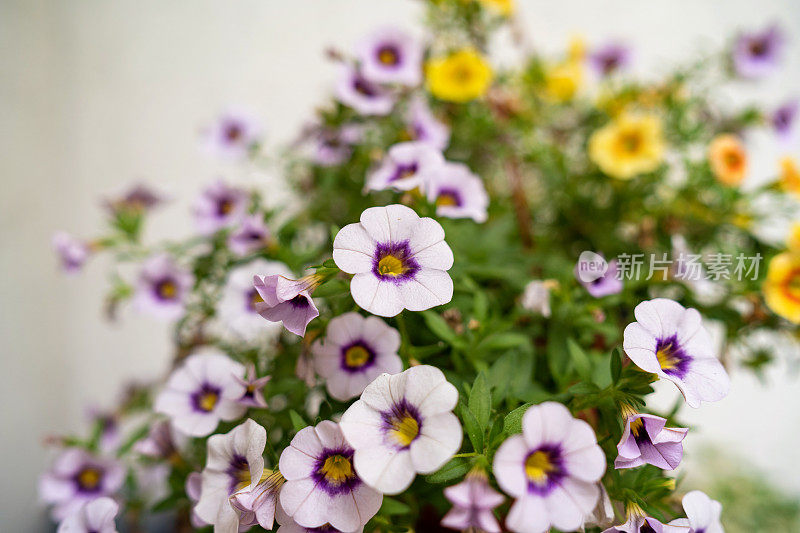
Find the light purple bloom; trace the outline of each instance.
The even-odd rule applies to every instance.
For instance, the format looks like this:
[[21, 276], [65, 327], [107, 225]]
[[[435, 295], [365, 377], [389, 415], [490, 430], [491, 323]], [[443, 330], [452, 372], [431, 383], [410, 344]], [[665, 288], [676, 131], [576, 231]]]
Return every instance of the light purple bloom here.
[[255, 365], [249, 364], [247, 368], [247, 373], [245, 378], [236, 377], [237, 381], [246, 389], [238, 402], [247, 407], [263, 408], [268, 407], [263, 396], [263, 389], [270, 380], [270, 376], [258, 378], [255, 372]]
[[579, 283], [584, 286], [591, 296], [595, 298], [599, 298], [620, 293], [623, 289], [623, 281], [619, 278], [617, 261], [615, 259], [608, 262], [608, 268], [604, 274], [591, 281], [584, 281], [579, 274], [580, 262], [576, 263], [575, 270], [575, 276]]
[[367, 80], [359, 70], [349, 65], [343, 65], [341, 72], [335, 88], [337, 99], [343, 104], [352, 108], [362, 115], [370, 116], [374, 115], [378, 116], [387, 115], [391, 112], [395, 102], [394, 96], [386, 89]]
[[203, 145], [206, 151], [214, 156], [230, 160], [239, 160], [244, 159], [257, 147], [263, 132], [263, 127], [254, 114], [242, 108], [230, 108], [221, 115], [213, 125], [203, 133]]
[[115, 451], [121, 443], [121, 434], [119, 428], [119, 418], [115, 413], [100, 411], [94, 408], [89, 408], [89, 416], [93, 424], [100, 424], [100, 430], [99, 447], [101, 451], [110, 453]]
[[147, 436], [134, 444], [133, 450], [138, 453], [156, 459], [173, 460], [179, 457], [179, 445], [177, 441], [181, 440], [179, 435], [176, 435], [172, 425], [166, 420], [158, 420], [150, 426]]
[[416, 97], [410, 104], [406, 117], [407, 128], [410, 136], [413, 140], [426, 143], [440, 151], [444, 151], [448, 146], [450, 138], [450, 131], [449, 127], [440, 121], [434, 116], [427, 103], [422, 97]]
[[119, 510], [119, 506], [117, 502], [108, 497], [100, 497], [84, 504], [77, 510], [62, 521], [57, 529], [57, 533], [117, 533], [115, 522], [115, 518]]
[[598, 48], [590, 53], [589, 60], [596, 71], [603, 76], [607, 76], [627, 66], [630, 61], [631, 51], [629, 47], [623, 44], [616, 42], [610, 42]]
[[145, 184], [140, 183], [134, 185], [118, 198], [107, 201], [106, 205], [112, 213], [123, 211], [145, 212], [159, 205], [165, 201], [164, 197]]
[[673, 520], [669, 525], [688, 527], [691, 533], [724, 533], [724, 529], [721, 523], [720, 518], [722, 507], [719, 502], [711, 499], [704, 493], [698, 490], [687, 493], [683, 498], [682, 502], [687, 518]]
[[235, 510], [240, 513], [239, 522], [239, 529], [248, 528], [257, 524], [267, 530], [271, 530], [274, 525], [279, 492], [285, 480], [279, 471], [272, 472], [265, 469], [258, 484], [252, 488], [246, 488], [235, 493], [231, 498], [231, 503]]
[[620, 469], [636, 467], [645, 464], [650, 464], [665, 470], [673, 470], [680, 464], [683, 454], [683, 447], [682, 442], [688, 432], [687, 428], [665, 428], [666, 419], [657, 416], [644, 414], [633, 414], [627, 418], [624, 431], [620, 441], [617, 446], [618, 456], [615, 461], [615, 468]]
[[280, 526], [276, 533], [363, 533], [363, 526], [352, 532], [348, 532], [342, 531], [329, 525], [325, 525], [320, 527], [310, 528], [301, 526], [296, 522], [278, 505], [276, 515], [276, 519]]
[[192, 472], [187, 477], [185, 485], [185, 489], [187, 496], [192, 503], [192, 509], [190, 515], [190, 524], [196, 529], [202, 528], [206, 526], [211, 525], [198, 516], [194, 509], [201, 496], [202, 486], [202, 472]]
[[664, 524], [654, 518], [636, 515], [632, 515], [625, 524], [614, 526], [603, 531], [603, 533], [691, 533], [689, 529], [684, 527], [668, 524]]
[[364, 135], [364, 127], [358, 124], [346, 124], [335, 130], [327, 128], [322, 129], [313, 136], [314, 146], [312, 157], [313, 161], [319, 165], [325, 167], [337, 166], [347, 161], [350, 157], [352, 153], [352, 147], [363, 139]]
[[272, 322], [282, 322], [287, 330], [299, 336], [304, 336], [308, 323], [320, 314], [309, 293], [319, 284], [316, 276], [312, 275], [296, 280], [289, 279], [280, 275], [254, 276], [253, 282], [256, 290], [263, 301], [256, 303], [256, 311], [264, 318]]
[[428, 200], [436, 205], [436, 215], [440, 217], [453, 218], [470, 218], [479, 223], [487, 221], [487, 208], [490, 201], [482, 180], [470, 171], [469, 167], [463, 164], [447, 162], [424, 175], [425, 183], [424, 188], [427, 193]]
[[239, 256], [245, 256], [264, 249], [267, 245], [271, 234], [261, 214], [255, 214], [245, 217], [240, 223], [231, 233], [228, 238], [228, 245], [232, 252]]
[[87, 503], [100, 497], [114, 495], [122, 486], [125, 476], [125, 469], [122, 464], [112, 459], [97, 457], [80, 448], [67, 448], [57, 457], [49, 471], [42, 475], [39, 481], [39, 495], [45, 503], [53, 505], [51, 515], [55, 520], [60, 521], [77, 512]]
[[405, 142], [394, 145], [389, 149], [380, 166], [367, 177], [366, 190], [377, 190], [392, 189], [405, 191], [424, 186], [427, 180], [426, 176], [444, 164], [444, 159], [440, 151], [426, 143], [418, 142]]
[[193, 210], [196, 226], [199, 232], [206, 235], [212, 234], [219, 230], [236, 224], [245, 216], [248, 200], [248, 196], [246, 191], [225, 184], [222, 180], [218, 180], [203, 191], [196, 201]]
[[364, 77], [371, 82], [379, 84], [397, 84], [409, 86], [418, 86], [422, 79], [422, 62], [423, 50], [421, 44], [414, 38], [406, 32], [394, 27], [383, 27], [374, 31], [357, 44], [355, 55], [359, 62], [359, 66]]
[[727, 395], [730, 385], [730, 380], [724, 368], [716, 357], [711, 337], [702, 324], [702, 318], [698, 310], [685, 308], [677, 302], [668, 299], [658, 298], [640, 303], [633, 311], [637, 321], [628, 325], [624, 332], [623, 347], [629, 358], [644, 371], [654, 373], [659, 377], [674, 382], [683, 395], [688, 405], [695, 408], [700, 406], [701, 401], [718, 401]]
[[90, 246], [86, 243], [64, 232], [57, 232], [52, 238], [52, 245], [60, 261], [61, 267], [64, 272], [71, 274], [80, 271], [90, 254]]
[[497, 520], [492, 511], [496, 507], [502, 504], [505, 498], [489, 486], [486, 474], [482, 472], [472, 472], [466, 476], [464, 481], [458, 484], [444, 489], [444, 494], [454, 507], [442, 518], [441, 525], [454, 530], [493, 533], [500, 533], [501, 529]]
[[790, 142], [796, 138], [796, 130], [798, 113], [800, 110], [800, 100], [796, 99], [792, 99], [779, 106], [773, 113], [771, 117], [771, 122], [774, 129], [779, 138], [785, 142]]
[[777, 25], [771, 25], [762, 31], [742, 34], [738, 37], [733, 49], [733, 62], [737, 73], [744, 78], [759, 78], [771, 74], [777, 69], [785, 44], [785, 39]]
[[376, 514], [382, 503], [381, 493], [365, 484], [357, 474], [353, 462], [354, 450], [346, 441], [338, 425], [330, 421], [324, 421], [315, 426], [300, 430], [281, 454], [279, 468], [286, 480], [280, 494], [280, 504], [284, 511], [299, 524], [310, 529], [327, 524], [343, 531], [353, 531], [361, 527]]
[[194, 282], [194, 276], [189, 272], [177, 266], [168, 254], [158, 254], [145, 261], [140, 272], [133, 303], [138, 310], [163, 320], [172, 320], [179, 317], [183, 313], [186, 298], [190, 291]]

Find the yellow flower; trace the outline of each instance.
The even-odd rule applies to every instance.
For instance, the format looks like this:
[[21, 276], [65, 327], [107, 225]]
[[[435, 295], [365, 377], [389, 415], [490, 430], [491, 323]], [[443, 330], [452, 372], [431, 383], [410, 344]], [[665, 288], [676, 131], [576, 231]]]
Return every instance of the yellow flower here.
[[747, 154], [741, 142], [736, 136], [728, 134], [723, 134], [714, 138], [710, 144], [708, 156], [712, 171], [716, 178], [725, 185], [734, 186], [740, 184], [745, 177], [747, 172], [748, 166]]
[[767, 277], [762, 288], [764, 293], [766, 303], [773, 312], [796, 324], [800, 324], [800, 254], [789, 251], [777, 255], [770, 262], [767, 273]]
[[574, 97], [581, 85], [583, 80], [583, 69], [582, 64], [578, 61], [567, 61], [548, 68], [545, 74], [545, 96], [552, 101], [559, 102], [565, 102], [570, 100]]
[[800, 170], [792, 157], [785, 157], [780, 162], [781, 166], [780, 183], [783, 189], [800, 197]]
[[626, 114], [620, 116], [592, 134], [589, 140], [589, 157], [606, 174], [617, 179], [630, 179], [640, 174], [651, 172], [657, 169], [663, 160], [665, 148], [661, 121], [658, 116], [650, 114]]
[[515, 7], [514, 0], [479, 0], [483, 6], [504, 16], [510, 16], [514, 11]]
[[571, 36], [568, 46], [567, 53], [568, 60], [574, 62], [582, 61], [586, 58], [587, 46], [585, 38], [581, 35], [575, 35]]
[[457, 102], [465, 102], [483, 96], [486, 92], [492, 80], [492, 70], [486, 60], [474, 49], [466, 48], [446, 56], [442, 56], [430, 59], [426, 64], [427, 86], [430, 92], [439, 99]]
[[794, 222], [791, 228], [790, 233], [787, 239], [787, 246], [789, 250], [796, 253], [800, 253], [800, 222]]

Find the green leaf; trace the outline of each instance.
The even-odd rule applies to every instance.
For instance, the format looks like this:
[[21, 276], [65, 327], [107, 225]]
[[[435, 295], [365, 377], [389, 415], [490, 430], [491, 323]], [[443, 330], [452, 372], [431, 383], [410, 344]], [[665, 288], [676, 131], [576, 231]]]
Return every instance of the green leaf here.
[[402, 515], [411, 513], [411, 508], [407, 505], [397, 500], [392, 498], [384, 497], [379, 513], [385, 515]]
[[504, 425], [503, 429], [506, 434], [510, 435], [520, 433], [522, 430], [522, 419], [525, 413], [533, 404], [531, 403], [526, 403], [510, 412], [504, 419]]
[[308, 426], [303, 417], [293, 409], [289, 411], [290, 418], [294, 429], [296, 433], [297, 432]]
[[476, 348], [487, 351], [498, 350], [506, 350], [522, 346], [530, 346], [530, 340], [528, 336], [522, 333], [510, 332], [506, 332], [488, 336], [481, 341]]
[[466, 345], [464, 341], [460, 339], [450, 326], [447, 323], [438, 313], [429, 310], [422, 312], [423, 318], [431, 332], [442, 340], [456, 347], [464, 348]]
[[469, 408], [462, 402], [460, 404], [461, 418], [468, 436], [473, 446], [474, 451], [478, 453], [482, 453], [484, 446], [484, 432], [480, 424], [475, 416]]
[[486, 430], [490, 419], [492, 402], [491, 395], [491, 391], [485, 374], [482, 372], [477, 376], [470, 392], [468, 405], [470, 410], [475, 417], [481, 428], [482, 432]]
[[445, 483], [457, 478], [460, 478], [468, 472], [470, 468], [470, 461], [466, 458], [454, 458], [444, 465], [441, 469], [425, 478], [430, 483]]
[[592, 365], [588, 355], [572, 337], [566, 339], [567, 349], [573, 366], [581, 378], [587, 381], [591, 381], [592, 373]]
[[622, 371], [622, 361], [621, 352], [619, 346], [612, 351], [610, 361], [610, 369], [612, 381], [613, 383], [617, 383], [620, 379]]

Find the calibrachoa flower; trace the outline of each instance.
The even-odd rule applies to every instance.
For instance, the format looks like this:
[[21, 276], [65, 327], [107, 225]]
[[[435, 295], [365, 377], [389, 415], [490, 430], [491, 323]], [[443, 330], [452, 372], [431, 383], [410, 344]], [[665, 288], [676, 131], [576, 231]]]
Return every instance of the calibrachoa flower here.
[[550, 290], [555, 286], [555, 282], [551, 280], [533, 280], [526, 285], [520, 302], [523, 308], [534, 313], [540, 314], [546, 318], [551, 317], [550, 294]]
[[447, 272], [453, 265], [453, 253], [444, 240], [444, 231], [440, 224], [431, 218], [421, 218], [411, 209], [402, 205], [391, 205], [384, 207], [367, 208], [361, 215], [360, 223], [348, 224], [336, 235], [333, 245], [333, 259], [341, 270], [354, 275], [350, 286], [351, 294], [358, 305], [369, 312], [381, 316], [395, 316], [403, 310], [420, 311], [450, 302], [453, 292], [453, 282]]
[[603, 533], [692, 533], [688, 528], [669, 524], [664, 524], [654, 518], [638, 515], [631, 515], [626, 523], [606, 529]]
[[734, 46], [733, 55], [734, 67], [739, 75], [746, 78], [759, 78], [772, 73], [777, 69], [784, 46], [785, 41], [777, 25], [773, 25], [760, 32], [746, 33], [739, 36]]
[[65, 232], [57, 232], [52, 239], [52, 245], [60, 261], [62, 270], [67, 273], [74, 273], [80, 271], [90, 254], [90, 246], [86, 243]]
[[185, 300], [194, 282], [194, 277], [189, 271], [177, 266], [172, 258], [166, 254], [157, 254], [145, 261], [140, 272], [133, 303], [138, 310], [164, 320], [171, 320], [177, 318], [183, 313]]
[[444, 489], [444, 495], [454, 506], [442, 519], [442, 525], [454, 530], [493, 533], [497, 533], [501, 531], [499, 524], [492, 511], [496, 507], [502, 504], [505, 498], [489, 486], [486, 473], [482, 471], [473, 471], [468, 474], [463, 482]]
[[773, 113], [771, 117], [771, 122], [775, 131], [780, 138], [785, 141], [792, 141], [795, 137], [798, 114], [800, 111], [800, 100], [796, 99], [792, 99], [777, 108]]
[[444, 164], [444, 158], [439, 150], [424, 142], [404, 142], [392, 146], [378, 169], [371, 173], [368, 177], [366, 185], [366, 190], [382, 190], [391, 188], [397, 190], [411, 190], [418, 187], [423, 187], [427, 180], [427, 176]]
[[259, 258], [231, 270], [217, 305], [217, 315], [224, 326], [236, 336], [246, 342], [255, 342], [274, 337], [280, 330], [280, 326], [276, 324], [265, 322], [257, 309], [258, 304], [264, 302], [254, 285], [254, 276], [265, 275], [277, 275], [290, 277], [292, 274], [288, 267], [282, 263], [274, 261], [269, 261]]
[[352, 532], [345, 532], [333, 527], [329, 524], [313, 528], [309, 528], [301, 526], [296, 522], [278, 505], [276, 516], [277, 522], [281, 525], [277, 532], [278, 533], [363, 533], [363, 527], [360, 527], [356, 530]]
[[168, 420], [158, 420], [150, 426], [147, 436], [135, 443], [132, 449], [136, 452], [149, 457], [158, 459], [173, 460], [179, 457], [179, 445], [180, 435], [176, 435], [174, 430]]
[[575, 60], [569, 60], [547, 67], [545, 73], [545, 79], [544, 96], [548, 99], [554, 102], [566, 102], [572, 99], [576, 94], [582, 85], [584, 76], [584, 69], [581, 61]]
[[637, 321], [628, 325], [624, 332], [623, 347], [629, 358], [642, 369], [675, 383], [683, 395], [688, 405], [695, 408], [700, 406], [701, 401], [718, 401], [727, 395], [730, 383], [727, 373], [715, 355], [711, 337], [702, 324], [701, 314], [695, 309], [685, 308], [673, 300], [657, 298], [642, 302], [633, 310]]
[[666, 419], [653, 415], [630, 413], [626, 419], [625, 427], [620, 441], [617, 446], [618, 456], [615, 461], [615, 468], [620, 469], [636, 467], [645, 464], [651, 464], [659, 468], [667, 470], [673, 470], [680, 464], [683, 453], [683, 447], [682, 442], [688, 432], [686, 428], [666, 428]]
[[258, 251], [263, 249], [267, 246], [270, 236], [270, 232], [263, 218], [263, 216], [256, 214], [244, 218], [236, 229], [229, 235], [228, 242], [229, 249], [239, 256], [244, 256]]
[[394, 27], [384, 27], [376, 30], [362, 40], [357, 44], [355, 53], [361, 72], [365, 78], [371, 82], [381, 84], [397, 84], [409, 86], [417, 86], [422, 80], [422, 62], [423, 50], [421, 44], [414, 38], [406, 32]]
[[368, 384], [384, 372], [394, 374], [402, 371], [402, 361], [397, 353], [401, 343], [399, 332], [376, 317], [363, 317], [354, 311], [332, 319], [328, 324], [324, 341], [316, 341], [312, 347], [316, 372], [326, 380], [326, 387], [331, 396], [341, 401], [345, 401], [360, 395]]
[[164, 388], [158, 395], [155, 402], [155, 411], [169, 416], [172, 424], [176, 429], [187, 435], [198, 437], [209, 435], [214, 431], [221, 420], [228, 421], [235, 420], [243, 415], [246, 408], [238, 402], [245, 392], [245, 388], [237, 378], [244, 376], [245, 368], [217, 349], [207, 348], [202, 351], [188, 356], [182, 365], [173, 372]]
[[663, 161], [665, 148], [663, 137], [661, 120], [658, 116], [650, 114], [623, 114], [593, 133], [589, 140], [589, 158], [606, 174], [617, 179], [630, 179], [638, 175], [648, 173], [657, 169]]
[[364, 129], [361, 125], [355, 124], [346, 124], [335, 130], [326, 128], [316, 133], [313, 138], [313, 149], [312, 158], [318, 165], [327, 167], [340, 165], [346, 161], [351, 156], [354, 145], [361, 141], [364, 135]]
[[68, 516], [60, 524], [56, 533], [117, 533], [115, 522], [115, 518], [119, 510], [119, 503], [108, 497], [101, 497], [86, 503], [75, 512]]
[[227, 185], [221, 179], [205, 189], [195, 203], [194, 208], [194, 214], [197, 230], [204, 234], [211, 234], [223, 228], [229, 227], [237, 223], [244, 217], [247, 206], [248, 196], [244, 190]]
[[414, 140], [424, 142], [441, 151], [445, 150], [449, 144], [450, 134], [449, 127], [437, 119], [432, 112], [424, 98], [418, 97], [411, 101], [406, 118], [409, 136]]
[[68, 448], [61, 452], [48, 472], [42, 475], [39, 481], [39, 495], [44, 502], [53, 506], [51, 513], [54, 520], [60, 521], [80, 511], [86, 503], [101, 497], [114, 495], [122, 486], [125, 476], [125, 469], [122, 464], [112, 459], [97, 457], [80, 448]]
[[272, 322], [282, 322], [284, 327], [289, 331], [299, 336], [304, 336], [308, 323], [320, 314], [309, 293], [318, 285], [319, 281], [317, 277], [313, 275], [307, 276], [298, 280], [289, 279], [281, 275], [254, 276], [254, 287], [263, 301], [256, 303], [256, 311], [265, 319]]
[[620, 293], [623, 289], [623, 281], [619, 278], [618, 265], [616, 259], [608, 261], [608, 267], [605, 273], [599, 277], [591, 281], [584, 281], [578, 274], [580, 262], [576, 264], [575, 271], [576, 278], [581, 285], [584, 286], [589, 294], [595, 298], [600, 298], [611, 295]]
[[630, 48], [622, 43], [612, 42], [604, 45], [591, 52], [589, 56], [590, 62], [598, 73], [604, 76], [610, 75], [626, 66], [630, 60]]
[[119, 197], [105, 202], [106, 207], [113, 213], [126, 212], [135, 212], [140, 213], [148, 211], [159, 205], [166, 200], [163, 196], [146, 185], [141, 183], [135, 185]]
[[328, 525], [343, 531], [353, 531], [361, 527], [376, 514], [382, 504], [382, 495], [365, 484], [356, 472], [353, 465], [354, 450], [345, 440], [338, 425], [330, 421], [324, 421], [314, 427], [307, 427], [299, 431], [281, 454], [279, 468], [286, 480], [280, 494], [280, 504], [283, 510], [301, 526], [312, 528]]
[[709, 146], [709, 151], [708, 156], [712, 171], [716, 178], [725, 185], [734, 186], [740, 184], [747, 174], [748, 166], [748, 161], [747, 154], [741, 142], [735, 135], [723, 134], [714, 138]]
[[465, 48], [445, 56], [434, 57], [427, 62], [426, 67], [427, 87], [432, 95], [442, 100], [457, 102], [466, 102], [483, 96], [487, 91], [492, 81], [493, 74], [490, 65], [479, 52], [471, 48]]
[[447, 163], [442, 165], [425, 175], [426, 180], [425, 184], [428, 200], [436, 204], [436, 215], [440, 217], [453, 218], [470, 218], [479, 223], [487, 221], [487, 208], [490, 201], [482, 180], [470, 171], [469, 167], [460, 163]]
[[215, 533], [237, 533], [239, 526], [239, 514], [232, 504], [230, 498], [236, 493], [244, 489], [253, 490], [261, 480], [264, 472], [264, 460], [262, 456], [266, 443], [266, 429], [249, 419], [225, 434], [214, 434], [207, 440], [207, 458], [205, 467], [202, 473], [202, 482], [200, 498], [194, 509], [200, 519], [215, 526]]
[[594, 432], [587, 422], [573, 418], [565, 406], [556, 402], [545, 402], [528, 409], [522, 419], [522, 434], [509, 437], [496, 452], [494, 460], [494, 473], [501, 488], [507, 493], [517, 498], [506, 519], [506, 526], [512, 531], [523, 533], [545, 532], [551, 527], [566, 531], [576, 530], [596, 506], [600, 493], [597, 483], [604, 474], [606, 465], [605, 455], [597, 443]]
[[720, 518], [722, 507], [719, 502], [711, 499], [702, 491], [697, 490], [687, 493], [682, 500], [682, 504], [687, 517], [674, 520], [669, 525], [689, 527], [692, 533], [724, 533]]
[[212, 524], [206, 522], [198, 516], [194, 509], [198, 501], [199, 501], [202, 489], [202, 472], [192, 472], [187, 477], [185, 485], [185, 491], [189, 499], [192, 503], [192, 509], [190, 515], [190, 523], [196, 530]]
[[257, 146], [263, 131], [262, 125], [251, 112], [241, 109], [231, 108], [222, 114], [213, 125], [204, 132], [204, 147], [211, 155], [234, 160], [245, 159]]
[[600, 490], [600, 497], [592, 513], [585, 517], [582, 527], [584, 530], [589, 527], [593, 527], [606, 528], [613, 524], [615, 515], [614, 508], [606, 490], [600, 481], [597, 484]]
[[263, 389], [267, 383], [271, 380], [271, 376], [266, 376], [259, 378], [256, 375], [255, 366], [251, 362], [247, 368], [247, 373], [245, 378], [235, 377], [244, 388], [243, 396], [237, 401], [246, 407], [263, 408], [268, 407], [263, 396]]
[[795, 324], [800, 324], [800, 253], [792, 252], [783, 252], [772, 258], [769, 264], [765, 282], [762, 288], [766, 302], [770, 309], [777, 314]]
[[427, 474], [436, 471], [450, 459], [460, 448], [463, 436], [460, 422], [452, 412], [458, 400], [458, 390], [447, 381], [441, 370], [430, 365], [420, 365], [394, 375], [383, 374], [366, 387], [360, 399], [351, 405], [343, 415], [340, 426], [348, 443], [355, 449], [354, 462], [356, 472], [366, 484], [386, 494], [398, 494], [408, 488], [417, 473]]
[[257, 524], [267, 530], [271, 530], [274, 524], [279, 492], [285, 480], [280, 472], [265, 469], [258, 484], [254, 487], [242, 489], [231, 497], [231, 504], [240, 514], [240, 529]]
[[781, 170], [779, 180], [781, 187], [786, 191], [800, 198], [800, 169], [794, 159], [790, 157], [785, 157], [780, 160]]
[[359, 70], [349, 65], [344, 65], [336, 85], [336, 96], [340, 102], [352, 108], [361, 114], [369, 116], [375, 115], [380, 116], [389, 114], [394, 106], [395, 98], [388, 90], [375, 83], [368, 81]]

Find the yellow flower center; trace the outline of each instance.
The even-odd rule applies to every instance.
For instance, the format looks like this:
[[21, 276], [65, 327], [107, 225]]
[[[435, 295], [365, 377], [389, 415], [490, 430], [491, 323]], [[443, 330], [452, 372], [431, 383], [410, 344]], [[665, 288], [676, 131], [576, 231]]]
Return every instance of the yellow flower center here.
[[390, 424], [389, 434], [403, 447], [408, 447], [416, 438], [419, 434], [419, 424], [415, 418], [407, 412], [393, 419]]
[[97, 468], [87, 467], [82, 470], [78, 475], [78, 483], [83, 490], [94, 490], [99, 486], [102, 476], [101, 472]]
[[370, 352], [364, 347], [360, 345], [353, 345], [345, 351], [345, 363], [348, 368], [359, 368], [365, 365], [370, 360]]
[[445, 192], [444, 193], [440, 193], [435, 202], [437, 206], [458, 206], [458, 200], [454, 194]]
[[380, 275], [385, 276], [397, 277], [403, 275], [408, 270], [404, 265], [402, 260], [395, 256], [390, 254], [388, 254], [379, 260], [378, 267], [378, 271]]
[[347, 482], [355, 477], [351, 461], [350, 459], [342, 455], [337, 454], [326, 458], [323, 464], [320, 468], [318, 472], [323, 475], [325, 479], [329, 484], [336, 485], [340, 485]]
[[644, 426], [641, 418], [636, 418], [630, 425], [630, 430], [634, 437], [638, 437]]
[[641, 149], [643, 142], [642, 136], [639, 131], [627, 131], [620, 134], [619, 142], [622, 150], [628, 153], [633, 154], [637, 153]]
[[250, 295], [249, 302], [250, 308], [254, 310], [256, 309], [258, 303], [263, 303], [264, 301], [262, 297], [260, 295], [256, 290], [253, 290]]
[[218, 401], [219, 397], [218, 393], [214, 391], [206, 391], [199, 395], [197, 402], [198, 407], [205, 412], [209, 412], [213, 410], [216, 405]]
[[525, 463], [525, 472], [530, 481], [540, 484], [546, 481], [549, 474], [558, 468], [553, 462], [548, 452], [539, 450], [528, 456]]
[[397, 64], [398, 60], [398, 56], [395, 50], [391, 48], [387, 47], [380, 50], [378, 54], [378, 58], [381, 63], [385, 65], [393, 65]]
[[233, 201], [227, 200], [223, 200], [218, 207], [218, 213], [221, 215], [225, 215], [230, 214], [233, 209], [234, 205]]
[[658, 348], [656, 355], [662, 370], [668, 370], [673, 369], [680, 363], [680, 359], [677, 357], [675, 348], [672, 342], [670, 342]]
[[157, 288], [157, 291], [160, 297], [164, 299], [170, 299], [174, 298], [177, 294], [177, 288], [176, 284], [172, 281], [167, 280], [160, 283]]

